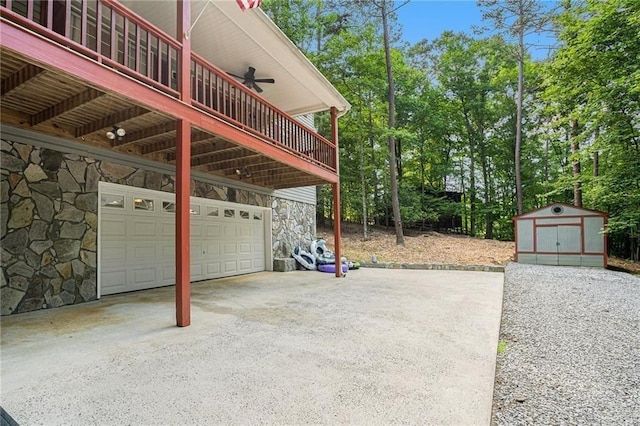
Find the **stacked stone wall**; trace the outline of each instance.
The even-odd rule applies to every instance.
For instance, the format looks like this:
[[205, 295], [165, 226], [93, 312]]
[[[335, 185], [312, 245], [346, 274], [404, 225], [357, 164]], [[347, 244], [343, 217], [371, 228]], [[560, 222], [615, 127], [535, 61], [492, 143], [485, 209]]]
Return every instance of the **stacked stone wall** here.
[[[98, 181], [102, 181], [168, 192], [174, 192], [175, 176], [15, 142], [2, 140], [0, 156], [1, 165], [0, 182], [1, 267], [0, 276], [1, 315], [18, 313], [96, 300], [97, 294]], [[315, 206], [258, 193], [199, 181], [191, 181], [191, 196], [272, 208], [273, 257], [288, 257], [296, 245], [308, 246], [315, 236]]]

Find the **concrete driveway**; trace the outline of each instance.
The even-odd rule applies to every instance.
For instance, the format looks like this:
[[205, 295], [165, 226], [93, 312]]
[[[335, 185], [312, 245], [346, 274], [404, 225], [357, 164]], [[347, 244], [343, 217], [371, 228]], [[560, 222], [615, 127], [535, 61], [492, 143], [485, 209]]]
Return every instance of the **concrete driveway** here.
[[197, 283], [192, 286], [192, 327], [176, 328], [172, 287], [106, 297], [98, 302], [2, 318], [1, 369], [1, 405], [19, 424], [145, 424], [270, 424], [335, 423], [380, 424], [405, 423], [468, 425], [488, 425], [490, 419], [504, 274], [481, 272], [360, 269], [341, 279], [318, 272], [265, 273]]

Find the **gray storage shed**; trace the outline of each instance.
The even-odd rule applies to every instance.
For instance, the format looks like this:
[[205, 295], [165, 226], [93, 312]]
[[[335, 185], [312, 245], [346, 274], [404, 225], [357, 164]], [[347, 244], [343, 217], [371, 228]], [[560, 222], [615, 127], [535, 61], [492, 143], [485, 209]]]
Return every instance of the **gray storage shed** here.
[[520, 263], [552, 265], [606, 267], [608, 262], [607, 253], [606, 234], [602, 231], [606, 230], [607, 214], [602, 212], [578, 207], [563, 203], [555, 203], [514, 217], [515, 241], [515, 261]]

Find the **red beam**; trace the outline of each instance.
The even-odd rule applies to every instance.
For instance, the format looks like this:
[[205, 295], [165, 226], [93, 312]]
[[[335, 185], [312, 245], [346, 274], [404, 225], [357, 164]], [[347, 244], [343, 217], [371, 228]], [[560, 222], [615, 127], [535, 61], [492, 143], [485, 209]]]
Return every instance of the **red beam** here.
[[[337, 182], [332, 183], [333, 195], [334, 230], [335, 261], [336, 263], [335, 274], [337, 278], [343, 276], [341, 264], [341, 225], [340, 202], [340, 185], [339, 176]], [[331, 117], [331, 139], [336, 147], [335, 154], [336, 152], [336, 169], [339, 173], [339, 165], [338, 132], [338, 122], [337, 111], [335, 107], [331, 107], [330, 113]]]
[[[176, 268], [176, 314], [177, 326], [182, 327], [189, 326], [191, 322], [190, 299], [190, 190], [191, 126], [188, 120], [180, 119], [176, 127], [176, 238], [175, 242]], [[179, 89], [182, 99], [189, 95], [189, 69], [190, 63], [189, 59], [191, 51], [190, 40], [185, 38], [183, 42], [183, 48], [179, 59], [181, 67]], [[177, 4], [177, 32], [181, 39], [190, 26], [190, 0], [179, 0]]]

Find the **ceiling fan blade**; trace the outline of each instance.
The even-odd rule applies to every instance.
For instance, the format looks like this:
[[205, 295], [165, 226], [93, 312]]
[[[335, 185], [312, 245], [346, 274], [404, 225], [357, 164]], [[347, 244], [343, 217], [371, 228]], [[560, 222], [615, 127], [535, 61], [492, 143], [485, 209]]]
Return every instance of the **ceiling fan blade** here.
[[254, 83], [256, 82], [252, 82], [252, 85], [255, 90], [259, 93], [262, 93], [263, 92], [263, 88], [262, 90], [257, 84]]
[[275, 83], [275, 80], [272, 78], [265, 78], [261, 79], [257, 79], [253, 80], [256, 82], [267, 83]]

